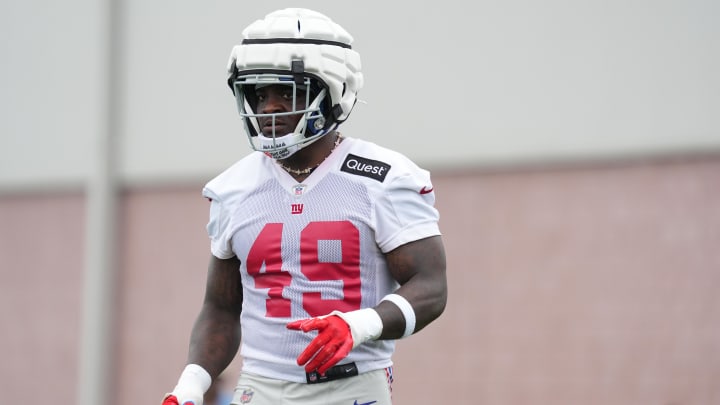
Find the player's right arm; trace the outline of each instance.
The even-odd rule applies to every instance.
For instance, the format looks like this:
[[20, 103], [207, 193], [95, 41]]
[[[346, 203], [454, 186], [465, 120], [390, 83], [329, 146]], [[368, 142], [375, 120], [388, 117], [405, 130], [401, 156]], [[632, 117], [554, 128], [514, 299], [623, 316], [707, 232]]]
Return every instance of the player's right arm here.
[[228, 259], [220, 259], [211, 255], [208, 272], [206, 290], [203, 305], [192, 331], [188, 359], [188, 364], [198, 364], [207, 370], [214, 380], [230, 363], [236, 355], [240, 341], [240, 316], [243, 298], [240, 271], [240, 262], [235, 256]]
[[192, 329], [187, 365], [171, 395], [175, 397], [177, 402], [168, 402], [169, 395], [164, 403], [182, 403], [190, 402], [201, 405], [204, 392], [209, 388], [210, 382], [218, 376], [230, 363], [236, 355], [240, 341], [240, 315], [243, 297], [239, 268], [240, 262], [236, 257], [221, 259], [211, 255], [208, 271], [205, 297], [199, 314]]

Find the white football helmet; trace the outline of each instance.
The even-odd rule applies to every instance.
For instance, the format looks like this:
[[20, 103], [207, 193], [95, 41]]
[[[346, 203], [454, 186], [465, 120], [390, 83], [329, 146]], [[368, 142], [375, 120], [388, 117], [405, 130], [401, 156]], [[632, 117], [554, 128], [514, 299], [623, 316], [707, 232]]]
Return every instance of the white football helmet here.
[[[235, 95], [239, 112], [243, 120], [251, 146], [255, 150], [264, 152], [276, 159], [284, 159], [335, 129], [348, 118], [357, 100], [357, 94], [363, 84], [360, 55], [351, 48], [352, 36], [340, 26], [321, 13], [301, 8], [289, 8], [270, 13], [263, 19], [254, 22], [243, 31], [243, 41], [232, 49], [228, 65], [229, 76], [228, 83]], [[305, 109], [279, 113], [265, 114], [256, 110], [255, 89], [257, 85], [266, 85], [285, 84], [293, 87], [293, 107], [295, 103], [298, 89], [305, 90]], [[303, 114], [293, 133], [275, 133], [275, 118], [280, 115]], [[273, 133], [269, 136], [263, 134], [258, 123], [258, 117], [272, 117]]]

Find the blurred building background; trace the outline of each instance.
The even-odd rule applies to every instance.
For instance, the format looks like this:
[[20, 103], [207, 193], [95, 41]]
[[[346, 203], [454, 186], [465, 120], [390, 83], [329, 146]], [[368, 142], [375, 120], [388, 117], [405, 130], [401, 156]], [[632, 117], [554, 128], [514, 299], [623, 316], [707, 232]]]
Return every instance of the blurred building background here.
[[[400, 150], [433, 172], [448, 258], [450, 296], [446, 313], [423, 332], [397, 344], [395, 404], [720, 404], [720, 43], [720, 2], [708, 0], [519, 1], [355, 3], [320, 1], [306, 5], [327, 14], [353, 34], [363, 61], [366, 85], [344, 133]], [[205, 231], [208, 203], [199, 196], [204, 183], [249, 151], [224, 74], [228, 56], [243, 27], [268, 12], [297, 2], [86, 0], [3, 0], [0, 4], [0, 334], [2, 404], [43, 400], [59, 404], [159, 403], [184, 367], [190, 328], [201, 304], [209, 246]], [[233, 385], [240, 359], [227, 370], [228, 385]]]

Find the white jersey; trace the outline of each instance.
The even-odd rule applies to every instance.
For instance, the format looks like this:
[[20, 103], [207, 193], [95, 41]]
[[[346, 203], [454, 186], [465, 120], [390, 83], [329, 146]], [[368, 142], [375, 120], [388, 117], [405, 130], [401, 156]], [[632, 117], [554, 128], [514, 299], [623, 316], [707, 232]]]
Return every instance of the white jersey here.
[[[305, 370], [295, 361], [315, 335], [287, 329], [285, 324], [294, 320], [325, 315], [336, 309], [343, 312], [376, 306], [383, 297], [399, 288], [386, 267], [384, 254], [406, 243], [439, 234], [438, 213], [434, 206], [434, 194], [429, 174], [402, 155], [363, 140], [346, 138], [308, 178], [299, 184], [271, 158], [259, 152], [253, 152], [208, 183], [202, 194], [212, 200], [208, 228], [212, 254], [221, 259], [239, 257], [243, 289], [243, 306], [241, 315], [243, 371], [267, 377], [306, 383]], [[355, 362], [360, 373], [390, 366], [395, 342], [388, 340], [369, 341], [357, 347], [340, 363]]]

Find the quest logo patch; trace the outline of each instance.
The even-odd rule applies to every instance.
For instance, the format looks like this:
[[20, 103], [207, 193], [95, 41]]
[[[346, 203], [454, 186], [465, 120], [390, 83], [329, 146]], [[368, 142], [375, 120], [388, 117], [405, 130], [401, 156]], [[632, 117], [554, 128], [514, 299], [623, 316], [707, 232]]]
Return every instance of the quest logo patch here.
[[379, 161], [365, 158], [352, 154], [348, 154], [341, 167], [341, 171], [370, 178], [384, 183], [385, 178], [391, 167], [389, 164]]

